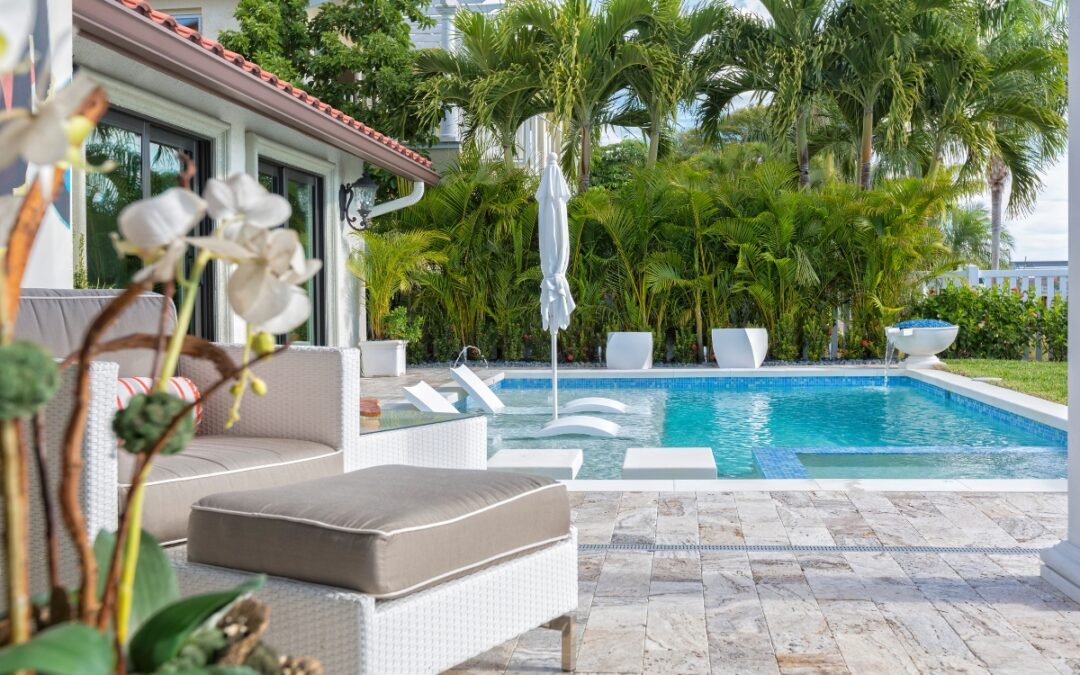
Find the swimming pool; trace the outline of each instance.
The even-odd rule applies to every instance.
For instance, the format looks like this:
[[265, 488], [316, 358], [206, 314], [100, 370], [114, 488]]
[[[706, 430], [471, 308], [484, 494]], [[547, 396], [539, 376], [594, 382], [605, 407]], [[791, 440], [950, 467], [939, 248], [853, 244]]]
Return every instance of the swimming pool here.
[[624, 428], [619, 438], [601, 439], [581, 436], [541, 439], [528, 437], [550, 418], [550, 382], [539, 378], [504, 379], [496, 388], [509, 409], [488, 421], [489, 453], [505, 448], [582, 448], [585, 456], [579, 479], [618, 479], [627, 447], [711, 447], [721, 478], [1064, 478], [1066, 474], [1066, 432], [910, 377], [891, 377], [887, 386], [881, 376], [816, 377], [736, 377], [560, 378], [560, 401], [586, 396], [608, 396], [629, 404], [630, 414], [605, 416]]

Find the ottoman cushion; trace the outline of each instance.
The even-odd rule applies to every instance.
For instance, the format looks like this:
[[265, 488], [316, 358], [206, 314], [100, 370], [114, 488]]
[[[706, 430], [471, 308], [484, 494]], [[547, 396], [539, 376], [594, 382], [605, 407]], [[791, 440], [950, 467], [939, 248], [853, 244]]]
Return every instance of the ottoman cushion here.
[[570, 528], [569, 502], [564, 486], [548, 478], [523, 474], [386, 465], [274, 488], [216, 494], [199, 500], [191, 509], [187, 554], [190, 561], [349, 588], [383, 599], [405, 594], [565, 538]]

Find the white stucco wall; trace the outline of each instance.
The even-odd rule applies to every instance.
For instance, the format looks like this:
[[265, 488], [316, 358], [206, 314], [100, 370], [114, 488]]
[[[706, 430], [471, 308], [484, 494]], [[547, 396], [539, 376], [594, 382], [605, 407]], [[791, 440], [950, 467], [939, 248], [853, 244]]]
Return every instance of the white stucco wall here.
[[[358, 284], [345, 265], [347, 251], [339, 217], [337, 192], [342, 181], [354, 181], [364, 170], [361, 159], [210, 94], [193, 86], [174, 80], [88, 40], [75, 38], [75, 62], [105, 84], [112, 106], [207, 139], [211, 142], [212, 174], [221, 177], [237, 172], [255, 173], [261, 157], [321, 176], [323, 180], [327, 253], [325, 258], [328, 344], [335, 346], [356, 345], [364, 325], [364, 311]], [[230, 314], [224, 301], [218, 304], [218, 341], [230, 342], [243, 338], [242, 324]], [[73, 223], [76, 236], [85, 230], [82, 195], [83, 175], [75, 173]], [[217, 276], [219, 298], [223, 297], [228, 270], [222, 270]]]
[[240, 26], [234, 16], [237, 2], [233, 0], [155, 0], [152, 5], [157, 10], [171, 14], [200, 14], [202, 19], [202, 27], [201, 32], [208, 37], [216, 39], [222, 30], [237, 30]]

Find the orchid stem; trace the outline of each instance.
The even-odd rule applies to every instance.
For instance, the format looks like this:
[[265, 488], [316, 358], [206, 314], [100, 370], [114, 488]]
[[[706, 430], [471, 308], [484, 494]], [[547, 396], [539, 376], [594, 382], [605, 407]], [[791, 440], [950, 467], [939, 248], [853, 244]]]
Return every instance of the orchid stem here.
[[117, 590], [116, 630], [118, 643], [122, 645], [126, 643], [132, 603], [134, 586], [141, 539], [141, 520], [143, 507], [145, 482], [152, 466], [152, 461], [145, 462], [132, 487], [133, 493], [129, 505], [130, 513], [127, 523], [127, 531], [124, 536], [124, 547], [123, 566]]
[[[153, 464], [152, 458], [148, 458], [132, 485], [132, 497], [128, 506], [130, 510], [125, 534], [123, 564], [117, 592], [116, 627], [118, 641], [121, 645], [126, 641], [141, 540], [141, 525], [144, 497], [144, 484]], [[184, 295], [174, 332], [170, 337], [156, 386], [157, 391], [167, 391], [169, 378], [175, 375], [182, 349], [193, 315], [199, 281], [206, 266], [211, 259], [211, 253], [202, 250], [194, 261], [188, 278], [180, 282]]]
[[170, 339], [163, 363], [161, 373], [156, 385], [157, 391], [166, 391], [169, 378], [175, 375], [184, 339], [187, 333], [193, 315], [195, 303], [197, 296], [196, 290], [204, 269], [211, 259], [211, 254], [204, 250], [199, 253], [194, 261], [189, 279], [179, 283], [184, 291], [184, 295], [177, 321], [177, 325]]
[[11, 644], [25, 643], [30, 637], [31, 627], [31, 609], [28, 584], [27, 533], [27, 517], [23, 473], [25, 469], [24, 457], [20, 447], [19, 433], [14, 419], [0, 420], [0, 446], [3, 462], [3, 491], [5, 511], [5, 537], [7, 564], [8, 607], [10, 616]]

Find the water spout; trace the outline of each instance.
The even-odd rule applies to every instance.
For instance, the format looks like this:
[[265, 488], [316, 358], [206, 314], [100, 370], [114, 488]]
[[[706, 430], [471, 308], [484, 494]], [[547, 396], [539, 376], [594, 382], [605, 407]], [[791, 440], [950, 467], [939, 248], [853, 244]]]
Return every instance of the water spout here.
[[468, 365], [469, 357], [468, 359], [469, 350], [474, 350], [477, 355], [479, 355], [479, 359], [483, 364], [485, 368], [489, 367], [487, 359], [483, 355], [482, 351], [478, 347], [470, 345], [464, 346], [455, 359], [453, 363], [453, 367], [457, 367], [461, 364]]
[[893, 336], [900, 333], [900, 329], [893, 327], [887, 327], [885, 330], [885, 343], [884, 366], [884, 386], [888, 387], [889, 368], [892, 354], [894, 350], [894, 347], [892, 341]]

